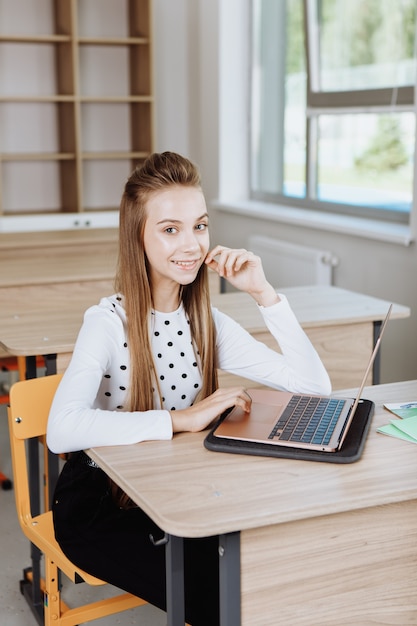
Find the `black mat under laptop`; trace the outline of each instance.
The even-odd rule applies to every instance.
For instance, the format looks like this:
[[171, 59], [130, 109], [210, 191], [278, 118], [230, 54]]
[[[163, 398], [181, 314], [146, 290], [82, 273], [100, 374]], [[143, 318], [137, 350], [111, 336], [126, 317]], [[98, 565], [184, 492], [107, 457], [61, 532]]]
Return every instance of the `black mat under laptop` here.
[[347, 436], [340, 450], [333, 452], [323, 452], [256, 442], [235, 440], [219, 437], [214, 434], [217, 427], [229, 412], [223, 414], [204, 440], [204, 444], [207, 449], [212, 451], [292, 459], [336, 463], [351, 463], [360, 459], [363, 451], [374, 411], [374, 402], [362, 398], [359, 403]]

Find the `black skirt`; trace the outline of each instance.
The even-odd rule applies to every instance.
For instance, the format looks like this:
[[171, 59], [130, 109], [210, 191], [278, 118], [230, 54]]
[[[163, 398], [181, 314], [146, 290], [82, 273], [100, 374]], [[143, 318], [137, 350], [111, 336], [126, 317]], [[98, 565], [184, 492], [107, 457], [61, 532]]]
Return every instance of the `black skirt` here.
[[[114, 503], [107, 475], [99, 468], [93, 464], [85, 453], [81, 452], [72, 455], [65, 465], [58, 479], [53, 502], [53, 515], [56, 538], [64, 553], [73, 563], [87, 572], [125, 591], [141, 597], [162, 610], [166, 610], [165, 555], [165, 545], [155, 546], [150, 537], [157, 541], [165, 534], [140, 508], [121, 509]], [[215, 537], [200, 539], [185, 539], [184, 544], [185, 602], [186, 621], [194, 626], [216, 626], [219, 622], [219, 594], [218, 543]]]

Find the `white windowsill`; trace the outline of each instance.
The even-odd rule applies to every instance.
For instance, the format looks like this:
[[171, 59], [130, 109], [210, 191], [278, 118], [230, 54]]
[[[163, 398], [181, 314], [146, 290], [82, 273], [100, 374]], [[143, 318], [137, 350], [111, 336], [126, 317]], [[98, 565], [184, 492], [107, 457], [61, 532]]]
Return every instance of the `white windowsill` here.
[[237, 214], [300, 226], [350, 235], [409, 246], [415, 238], [409, 225], [381, 221], [345, 215], [340, 215], [294, 207], [288, 207], [257, 201], [226, 201], [217, 200], [211, 203], [217, 211]]

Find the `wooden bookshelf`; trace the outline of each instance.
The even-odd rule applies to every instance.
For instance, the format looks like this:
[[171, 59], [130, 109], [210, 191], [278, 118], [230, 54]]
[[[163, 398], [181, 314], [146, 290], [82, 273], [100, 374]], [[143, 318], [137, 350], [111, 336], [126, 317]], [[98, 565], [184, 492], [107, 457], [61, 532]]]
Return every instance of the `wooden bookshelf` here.
[[79, 213], [117, 209], [123, 185], [131, 170], [153, 150], [154, 140], [153, 126], [154, 108], [152, 65], [151, 0], [36, 0], [3, 0], [0, 6], [0, 142], [0, 216], [57, 213]]

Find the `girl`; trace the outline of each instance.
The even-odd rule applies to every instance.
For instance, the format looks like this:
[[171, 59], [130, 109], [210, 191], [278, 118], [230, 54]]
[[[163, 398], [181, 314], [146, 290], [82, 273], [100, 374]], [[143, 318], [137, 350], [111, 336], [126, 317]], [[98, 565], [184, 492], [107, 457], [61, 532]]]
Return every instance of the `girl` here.
[[[165, 610], [165, 549], [153, 543], [164, 534], [143, 511], [127, 498], [82, 450], [97, 446], [131, 444], [147, 440], [167, 440], [180, 431], [198, 432], [208, 427], [218, 415], [235, 404], [249, 411], [251, 400], [242, 387], [217, 388], [217, 368], [222, 369], [281, 390], [329, 395], [330, 380], [316, 352], [294, 316], [284, 295], [278, 295], [265, 278], [260, 258], [243, 249], [230, 249], [218, 244], [210, 251], [207, 209], [197, 169], [189, 160], [171, 152], [151, 155], [127, 180], [120, 207], [119, 253], [115, 294], [87, 310], [70, 362], [55, 397], [49, 418], [47, 440], [49, 448], [56, 453], [72, 453], [57, 482], [53, 508], [56, 539], [75, 565]], [[218, 564], [215, 538], [185, 541], [185, 574], [186, 620], [194, 626], [218, 625]], [[207, 267], [230, 282], [232, 286], [251, 295], [264, 318], [265, 323], [281, 348], [281, 354], [258, 342], [230, 318], [210, 306]]]

